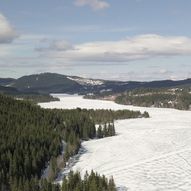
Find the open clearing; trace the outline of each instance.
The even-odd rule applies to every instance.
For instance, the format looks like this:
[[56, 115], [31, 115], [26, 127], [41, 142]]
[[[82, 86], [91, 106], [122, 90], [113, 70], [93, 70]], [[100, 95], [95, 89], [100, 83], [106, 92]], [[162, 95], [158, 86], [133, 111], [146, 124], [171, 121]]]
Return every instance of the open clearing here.
[[87, 152], [81, 155], [78, 162], [73, 167], [74, 170], [78, 170], [83, 174], [86, 170], [90, 171], [92, 169], [108, 177], [113, 176], [117, 185], [122, 188], [125, 187], [129, 190], [134, 191], [186, 191], [191, 190], [191, 111], [182, 111], [171, 109], [147, 108], [119, 105], [109, 101], [91, 100], [83, 99], [82, 96], [75, 96], [57, 95], [61, 101], [57, 102], [43, 103], [39, 105], [45, 108], [65, 108], [69, 109], [77, 107], [91, 109], [111, 109], [115, 110], [122, 109], [130, 109], [144, 111], [148, 111], [151, 117], [148, 119], [140, 119], [120, 120], [115, 122], [115, 125], [117, 136], [96, 140], [87, 141], [82, 144]]

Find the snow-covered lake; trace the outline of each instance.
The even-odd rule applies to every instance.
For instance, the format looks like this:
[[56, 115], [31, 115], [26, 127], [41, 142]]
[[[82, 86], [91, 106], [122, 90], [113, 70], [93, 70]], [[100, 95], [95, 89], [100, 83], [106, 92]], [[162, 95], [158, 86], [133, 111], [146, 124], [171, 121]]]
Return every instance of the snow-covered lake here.
[[130, 109], [144, 111], [148, 111], [151, 117], [148, 119], [138, 119], [122, 120], [116, 121], [115, 126], [118, 135], [113, 137], [97, 140], [88, 141], [83, 143], [83, 147], [88, 151], [82, 155], [79, 160], [73, 168], [73, 170], [78, 170], [83, 173], [87, 170], [93, 170], [108, 177], [113, 176], [118, 187], [119, 186], [126, 187], [128, 190], [133, 191], [187, 191], [191, 190], [191, 111], [182, 111], [171, 109], [145, 108], [119, 105], [109, 101], [91, 100], [83, 99], [82, 96], [77, 96], [55, 95], [61, 98], [59, 102], [42, 103], [41, 106], [45, 108], [65, 108], [69, 109], [78, 107], [82, 108], [105, 109], [111, 109], [115, 110], [122, 109]]

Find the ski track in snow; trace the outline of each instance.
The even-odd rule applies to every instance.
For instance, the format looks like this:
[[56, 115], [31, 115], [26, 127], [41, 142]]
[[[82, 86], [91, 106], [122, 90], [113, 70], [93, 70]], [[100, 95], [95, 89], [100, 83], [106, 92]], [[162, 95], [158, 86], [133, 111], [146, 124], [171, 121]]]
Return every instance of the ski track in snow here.
[[87, 169], [89, 171], [93, 170], [108, 177], [113, 176], [117, 186], [122, 188], [118, 190], [139, 191], [187, 191], [191, 190], [191, 111], [181, 111], [173, 109], [153, 108], [147, 108], [119, 105], [110, 101], [90, 100], [84, 99], [80, 96], [76, 96], [57, 95], [61, 101], [57, 102], [43, 103], [39, 105], [45, 108], [65, 108], [69, 109], [77, 107], [91, 109], [112, 109], [116, 110], [121, 109], [130, 109], [144, 111], [148, 111], [151, 117], [147, 119], [139, 119], [119, 120], [115, 122], [116, 133], [119, 135], [98, 140], [94, 140], [83, 142], [83, 147], [85, 148], [86, 152], [80, 156], [79, 161], [71, 168], [74, 170], [79, 170], [83, 175]]

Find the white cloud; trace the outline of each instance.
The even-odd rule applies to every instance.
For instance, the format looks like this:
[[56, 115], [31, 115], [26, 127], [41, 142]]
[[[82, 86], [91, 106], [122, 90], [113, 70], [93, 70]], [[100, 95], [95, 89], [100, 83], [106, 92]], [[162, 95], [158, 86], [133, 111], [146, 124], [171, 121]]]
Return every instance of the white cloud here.
[[76, 0], [75, 3], [76, 6], [84, 6], [88, 5], [89, 6], [95, 10], [99, 10], [108, 8], [110, 6], [109, 3], [105, 2], [107, 1], [99, 0]]
[[[65, 49], [59, 48], [59, 49], [55, 46], [50, 45], [51, 49], [48, 49], [48, 54], [45, 50], [44, 54], [49, 57], [61, 59], [64, 61], [68, 61], [72, 62], [76, 61], [91, 62], [127, 62], [133, 60], [139, 60], [162, 56], [167, 57], [178, 56], [183, 55], [187, 55], [191, 56], [191, 38], [180, 36], [161, 36], [153, 34], [146, 34], [148, 35], [143, 35], [132, 37], [127, 38], [123, 40], [117, 41], [106, 41], [87, 43], [80, 44], [76, 45], [69, 49]], [[65, 47], [65, 43], [63, 46], [61, 41], [59, 45], [61, 47]]]
[[17, 34], [14, 29], [10, 24], [6, 18], [1, 14], [0, 15], [0, 43], [9, 43], [13, 41], [17, 36]]
[[[45, 43], [45, 45], [40, 47], [36, 48], [36, 50], [41, 52], [48, 51], [62, 51], [73, 50], [74, 48], [72, 44], [67, 41], [63, 40], [59, 40], [61, 41], [57, 40], [51, 41], [50, 44], [48, 40], [46, 40]], [[49, 45], [47, 47], [47, 43], [48, 41]]]
[[[3, 71], [12, 69], [20, 75], [31, 73], [35, 73], [38, 71], [48, 71], [76, 75], [86, 74], [92, 77], [98, 78], [128, 80], [148, 80], [171, 79], [181, 79], [190, 77], [191, 43], [191, 38], [178, 36], [164, 36], [149, 34], [147, 35], [141, 35], [133, 37], [129, 37], [125, 39], [117, 41], [104, 41], [76, 44], [72, 44], [64, 40], [51, 40], [53, 36], [35, 35], [23, 35], [12, 43], [0, 45], [0, 67]], [[39, 44], [39, 49], [34, 50], [34, 45]], [[100, 73], [105, 70], [107, 73]], [[133, 60], [137, 62], [130, 62]]]

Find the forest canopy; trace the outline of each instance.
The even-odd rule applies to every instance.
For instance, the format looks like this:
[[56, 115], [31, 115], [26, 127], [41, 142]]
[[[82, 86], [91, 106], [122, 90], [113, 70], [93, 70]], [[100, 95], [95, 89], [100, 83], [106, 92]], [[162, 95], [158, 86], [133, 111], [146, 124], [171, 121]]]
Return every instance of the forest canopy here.
[[[42, 173], [48, 161], [53, 164], [54, 163], [49, 181], [52, 181], [55, 177], [58, 169], [55, 159], [62, 153], [62, 141], [66, 141], [65, 153], [63, 159], [63, 166], [68, 161], [69, 157], [75, 155], [78, 151], [82, 140], [86, 140], [94, 138], [101, 138], [115, 135], [114, 120], [141, 117], [147, 117], [138, 111], [121, 110], [117, 111], [107, 110], [89, 110], [77, 108], [73, 110], [43, 109], [27, 101], [16, 100], [10, 97], [0, 95], [0, 185], [1, 191], [20, 191], [21, 186], [25, 186], [25, 191], [37, 190], [36, 186], [44, 187], [41, 185], [50, 185], [51, 189], [55, 189], [55, 186], [41, 179]], [[102, 128], [100, 134], [100, 128], [96, 129], [96, 123], [106, 128]]]

